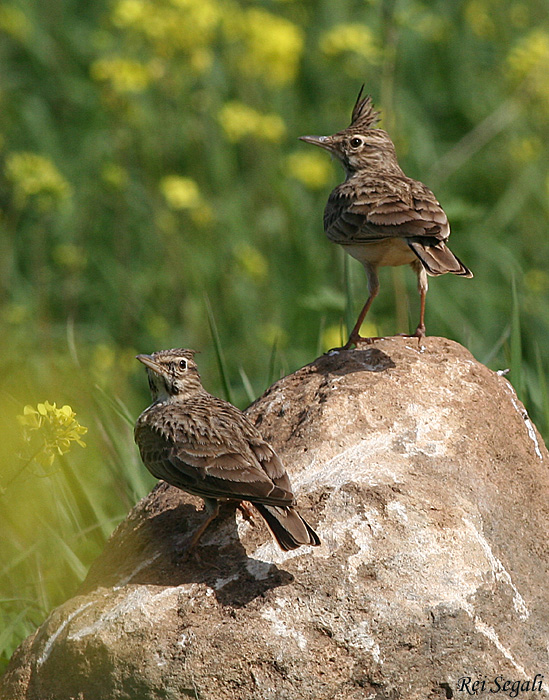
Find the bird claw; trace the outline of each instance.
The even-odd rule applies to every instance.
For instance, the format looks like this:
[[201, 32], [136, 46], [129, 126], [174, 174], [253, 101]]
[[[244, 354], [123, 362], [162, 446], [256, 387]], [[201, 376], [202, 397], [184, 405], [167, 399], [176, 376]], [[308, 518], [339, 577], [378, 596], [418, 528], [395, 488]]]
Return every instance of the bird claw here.
[[421, 348], [423, 347], [422, 343], [422, 339], [426, 337], [425, 326], [423, 325], [419, 325], [413, 334], [403, 334], [405, 333], [398, 334], [398, 337], [413, 338], [418, 338], [418, 347]]
[[345, 350], [349, 350], [353, 345], [358, 348], [359, 344], [365, 344], [369, 345], [374, 343], [375, 341], [384, 339], [381, 337], [364, 337], [357, 335], [355, 336], [351, 335], [348, 340], [346, 344], [340, 349]]
[[241, 513], [244, 519], [253, 526], [255, 526], [254, 514], [247, 502], [242, 501], [238, 504], [237, 508]]

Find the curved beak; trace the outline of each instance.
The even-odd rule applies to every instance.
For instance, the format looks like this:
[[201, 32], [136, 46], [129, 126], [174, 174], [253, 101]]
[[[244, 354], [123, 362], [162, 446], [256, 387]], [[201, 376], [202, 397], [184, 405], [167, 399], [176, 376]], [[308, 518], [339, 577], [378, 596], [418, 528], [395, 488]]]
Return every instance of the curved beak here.
[[316, 145], [329, 151], [333, 151], [333, 144], [332, 137], [328, 136], [308, 135], [303, 136], [299, 136], [299, 140]]
[[156, 363], [151, 355], [144, 354], [140, 354], [135, 357], [148, 368], [152, 370], [157, 373], [161, 373], [161, 367]]

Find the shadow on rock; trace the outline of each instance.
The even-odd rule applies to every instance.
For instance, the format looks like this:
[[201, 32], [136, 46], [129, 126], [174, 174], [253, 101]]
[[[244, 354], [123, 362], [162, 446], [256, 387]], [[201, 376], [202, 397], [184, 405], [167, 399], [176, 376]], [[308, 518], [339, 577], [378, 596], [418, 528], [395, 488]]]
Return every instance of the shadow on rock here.
[[364, 349], [348, 350], [332, 350], [321, 356], [310, 365], [322, 374], [346, 375], [356, 372], [382, 372], [390, 368], [396, 367], [395, 363], [389, 355], [381, 350], [372, 346]]
[[[205, 517], [200, 505], [202, 501], [161, 482], [142, 503], [143, 507], [133, 512], [129, 519], [121, 525], [108, 543], [99, 559], [95, 562], [78, 593], [88, 593], [99, 587], [120, 587], [126, 585], [178, 586], [195, 583], [204, 583], [213, 590], [220, 604], [241, 607], [270, 589], [293, 582], [293, 576], [272, 564], [249, 558], [239, 539], [236, 522], [236, 503], [223, 503], [218, 518], [212, 522], [193, 552], [187, 555], [187, 544]], [[263, 535], [270, 536], [261, 524], [251, 524]]]

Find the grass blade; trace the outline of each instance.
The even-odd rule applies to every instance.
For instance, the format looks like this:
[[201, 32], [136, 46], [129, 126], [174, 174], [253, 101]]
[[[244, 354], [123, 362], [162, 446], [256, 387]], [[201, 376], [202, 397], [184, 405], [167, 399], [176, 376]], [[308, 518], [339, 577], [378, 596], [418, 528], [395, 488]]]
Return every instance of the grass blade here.
[[524, 378], [522, 366], [522, 344], [519, 303], [515, 279], [513, 276], [512, 283], [512, 312], [510, 342], [510, 362], [512, 383], [520, 399], [524, 402]]
[[204, 296], [208, 319], [209, 326], [212, 337], [222, 384], [226, 400], [232, 403], [232, 393], [228, 377], [226, 365], [223, 354], [219, 335], [212, 308], [208, 296], [204, 292]]

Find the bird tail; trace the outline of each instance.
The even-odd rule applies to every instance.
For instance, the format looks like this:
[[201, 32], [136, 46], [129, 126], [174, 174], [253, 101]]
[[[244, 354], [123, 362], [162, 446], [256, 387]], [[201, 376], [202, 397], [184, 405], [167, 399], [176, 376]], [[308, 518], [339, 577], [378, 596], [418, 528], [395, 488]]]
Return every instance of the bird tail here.
[[315, 546], [320, 545], [320, 540], [318, 536], [303, 518], [298, 513], [293, 507], [280, 507], [254, 503], [255, 507], [262, 516], [282, 550], [286, 551], [295, 549], [302, 545], [311, 545]]
[[439, 241], [435, 244], [419, 242], [420, 241], [408, 241], [408, 245], [420, 260], [429, 275], [436, 276], [450, 272], [459, 276], [471, 278], [473, 274], [452, 252], [443, 241]]

